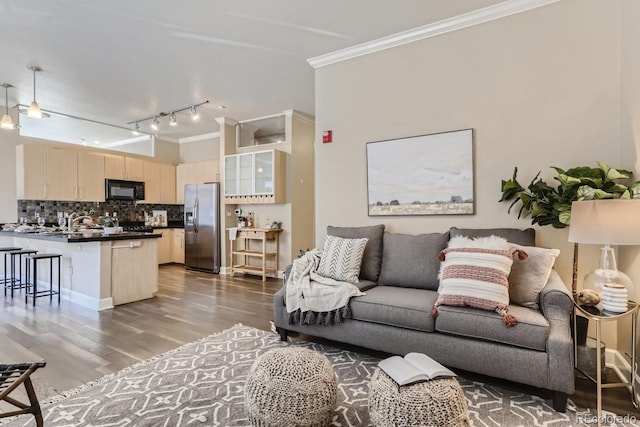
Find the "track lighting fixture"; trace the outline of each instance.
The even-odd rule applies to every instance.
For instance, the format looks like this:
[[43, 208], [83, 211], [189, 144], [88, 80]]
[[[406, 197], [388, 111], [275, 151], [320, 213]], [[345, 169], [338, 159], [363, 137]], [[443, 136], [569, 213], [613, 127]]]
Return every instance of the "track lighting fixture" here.
[[0, 128], [8, 130], [12, 130], [16, 128], [16, 126], [11, 118], [9, 114], [8, 105], [8, 89], [13, 85], [6, 83], [0, 83], [1, 86], [5, 88], [5, 113], [2, 118], [0, 122]]
[[200, 115], [197, 110], [195, 105], [190, 108], [191, 121], [197, 121], [200, 117]]
[[36, 101], [36, 73], [43, 70], [40, 67], [32, 65], [27, 65], [27, 68], [33, 72], [33, 100], [29, 107], [27, 111], [28, 117], [38, 119], [42, 118], [42, 113], [38, 104]]
[[132, 134], [137, 136], [140, 135], [140, 126], [138, 122], [136, 122], [135, 125], [134, 130], [132, 130]]
[[139, 124], [148, 120], [151, 120], [150, 127], [155, 131], [159, 130], [160, 122], [160, 118], [167, 116], [169, 116], [169, 125], [173, 127], [178, 126], [177, 113], [188, 110], [192, 121], [196, 121], [201, 117], [196, 107], [209, 103], [209, 101], [207, 100], [202, 102], [179, 108], [160, 112], [148, 117], [128, 122], [128, 125], [135, 124], [135, 131], [139, 131]]

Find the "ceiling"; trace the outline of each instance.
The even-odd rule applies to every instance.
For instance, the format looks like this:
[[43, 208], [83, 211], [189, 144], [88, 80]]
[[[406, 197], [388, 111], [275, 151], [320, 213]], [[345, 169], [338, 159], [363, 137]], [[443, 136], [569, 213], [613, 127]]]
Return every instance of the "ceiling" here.
[[[165, 116], [157, 133], [161, 139], [178, 142], [187, 138], [219, 131], [215, 118], [224, 116], [240, 121], [271, 115], [292, 109], [314, 116], [314, 72], [307, 59], [502, 2], [498, 0], [232, 0], [190, 0], [181, 2], [165, 0], [0, 0], [0, 41], [3, 45], [0, 80], [15, 86], [9, 92], [9, 106], [29, 105], [33, 99], [33, 76], [26, 64], [38, 65], [44, 71], [37, 73], [36, 98], [42, 109], [125, 127], [131, 122], [208, 100], [200, 109], [201, 119], [195, 123], [190, 121], [188, 111], [177, 114], [178, 126], [170, 127]], [[148, 120], [141, 123], [141, 130], [152, 132]]]

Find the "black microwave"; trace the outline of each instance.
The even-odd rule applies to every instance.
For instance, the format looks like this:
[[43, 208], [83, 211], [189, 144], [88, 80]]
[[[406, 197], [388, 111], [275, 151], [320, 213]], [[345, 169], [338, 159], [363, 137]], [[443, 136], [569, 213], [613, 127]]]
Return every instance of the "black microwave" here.
[[105, 179], [105, 200], [144, 200], [145, 196], [145, 182], [109, 179]]

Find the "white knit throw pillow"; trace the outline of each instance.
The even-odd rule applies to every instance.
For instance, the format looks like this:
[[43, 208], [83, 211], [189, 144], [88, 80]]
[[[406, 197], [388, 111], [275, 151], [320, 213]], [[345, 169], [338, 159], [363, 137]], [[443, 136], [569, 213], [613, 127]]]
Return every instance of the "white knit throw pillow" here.
[[317, 273], [322, 276], [331, 278], [335, 280], [353, 283], [357, 283], [365, 247], [368, 240], [367, 238], [348, 239], [328, 235], [326, 237], [322, 254]]
[[509, 245], [505, 239], [494, 236], [472, 239], [465, 237], [455, 237], [450, 240], [447, 248], [440, 253], [439, 257], [442, 262], [439, 277], [438, 299], [434, 305], [433, 316], [437, 317], [437, 309], [438, 305], [466, 306], [486, 310], [495, 311], [502, 316], [506, 326], [516, 325], [517, 321], [514, 316], [508, 315], [509, 293], [509, 285], [508, 278], [513, 261], [512, 255], [517, 252], [521, 258], [526, 258], [526, 253]]

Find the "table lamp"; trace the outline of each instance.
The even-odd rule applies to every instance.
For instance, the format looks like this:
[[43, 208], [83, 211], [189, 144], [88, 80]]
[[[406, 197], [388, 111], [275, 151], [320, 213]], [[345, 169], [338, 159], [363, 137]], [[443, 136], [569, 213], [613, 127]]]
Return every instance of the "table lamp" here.
[[599, 244], [604, 245], [601, 250], [600, 266], [589, 273], [584, 277], [583, 288], [596, 291], [600, 296], [600, 308], [606, 313], [617, 314], [627, 312], [629, 295], [633, 290], [633, 283], [627, 275], [617, 269], [615, 254], [611, 245], [640, 245], [640, 200], [618, 199], [599, 199], [601, 200], [578, 201], [572, 203], [570, 228], [568, 240], [575, 243], [586, 244]]

